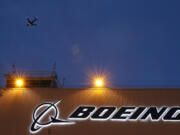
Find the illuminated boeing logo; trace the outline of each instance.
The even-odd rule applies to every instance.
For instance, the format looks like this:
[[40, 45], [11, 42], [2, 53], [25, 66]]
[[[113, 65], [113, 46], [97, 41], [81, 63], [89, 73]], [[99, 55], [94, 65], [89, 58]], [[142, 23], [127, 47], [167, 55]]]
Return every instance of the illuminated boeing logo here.
[[36, 133], [40, 131], [42, 129], [49, 126], [54, 125], [69, 125], [74, 124], [76, 123], [71, 121], [83, 121], [89, 119], [93, 121], [109, 121], [107, 120], [114, 121], [124, 122], [127, 121], [153, 121], [176, 122], [180, 122], [180, 106], [169, 107], [165, 106], [159, 107], [153, 106], [149, 107], [141, 106], [136, 107], [134, 106], [125, 106], [118, 108], [114, 106], [101, 106], [97, 108], [96, 106], [82, 106], [82, 105], [78, 107], [69, 115], [68, 120], [60, 119], [59, 118], [59, 114], [60, 112], [57, 106], [60, 102], [60, 101], [53, 103], [44, 103], [38, 106], [34, 111], [32, 117], [33, 121], [30, 128], [30, 132], [32, 133]]
[[[58, 102], [52, 103], [44, 103], [40, 105], [34, 110], [32, 118], [33, 120], [33, 122], [30, 128], [30, 132], [33, 133], [35, 133], [39, 132], [42, 128], [47, 127], [53, 125], [59, 125], [74, 124], [74, 122], [66, 121], [68, 120], [59, 119], [59, 111], [57, 107], [57, 106], [60, 102], [59, 100]], [[47, 117], [49, 114], [49, 120], [45, 122], [43, 122], [43, 118]], [[50, 115], [51, 110], [52, 111], [54, 112], [54, 116]]]

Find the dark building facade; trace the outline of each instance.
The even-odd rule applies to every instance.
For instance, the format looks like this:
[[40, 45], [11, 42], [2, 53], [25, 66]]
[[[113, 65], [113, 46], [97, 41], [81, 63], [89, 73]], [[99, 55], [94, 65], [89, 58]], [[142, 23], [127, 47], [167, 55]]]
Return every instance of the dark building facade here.
[[[180, 132], [179, 130], [180, 126], [180, 121], [165, 121], [161, 118], [154, 122], [149, 116], [146, 120], [141, 120], [139, 119], [131, 121], [130, 120], [122, 121], [115, 121], [110, 118], [103, 120], [94, 120], [93, 116], [82, 119], [69, 119], [72, 113], [80, 107], [88, 106], [95, 110], [96, 114], [99, 107], [115, 107], [117, 112], [120, 108], [129, 106], [132, 107], [147, 107], [145, 108], [155, 107], [159, 109], [163, 107], [171, 108], [172, 107], [180, 108], [180, 89], [111, 89], [104, 88], [76, 89], [63, 89], [57, 88], [53, 89], [49, 88], [9, 88], [7, 89], [0, 89], [0, 133], [4, 135], [12, 135], [16, 134], [21, 135], [29, 135], [33, 134], [42, 135], [70, 135], [74, 134], [81, 135], [117, 135], [121, 134], [126, 135], [132, 134], [137, 135], [153, 135], [151, 134], [160, 135], [178, 135]], [[180, 113], [178, 110], [174, 116], [174, 117], [178, 117]], [[31, 131], [32, 125], [38, 132]], [[127, 117], [131, 115], [127, 113], [122, 116]], [[65, 123], [57, 123], [60, 122], [53, 119], [57, 119], [62, 121]], [[77, 116], [79, 117], [84, 116], [82, 112]], [[52, 122], [56, 122], [48, 125], [48, 122]], [[106, 112], [100, 116], [98, 117], [102, 117]], [[87, 112], [87, 109], [82, 110]], [[44, 126], [40, 124], [46, 124]], [[45, 114], [48, 110], [49, 112]], [[93, 112], [91, 115], [95, 114]], [[43, 119], [46, 117], [48, 119]], [[166, 111], [163, 113], [167, 113]]]

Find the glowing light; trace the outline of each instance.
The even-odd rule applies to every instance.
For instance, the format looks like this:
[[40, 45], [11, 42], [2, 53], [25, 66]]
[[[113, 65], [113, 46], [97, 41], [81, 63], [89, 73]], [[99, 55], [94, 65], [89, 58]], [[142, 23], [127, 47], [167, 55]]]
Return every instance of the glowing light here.
[[95, 81], [95, 86], [98, 87], [103, 87], [104, 86], [104, 82], [102, 78], [96, 78]]
[[92, 68], [88, 70], [87, 77], [86, 76], [88, 84], [90, 87], [91, 88], [97, 88], [95, 89], [100, 88], [106, 88], [111, 86], [111, 83], [110, 85], [112, 78], [111, 80], [111, 76], [110, 72], [109, 72], [106, 70], [102, 68]]
[[23, 79], [16, 79], [16, 85], [17, 87], [21, 87], [25, 84], [24, 83]]

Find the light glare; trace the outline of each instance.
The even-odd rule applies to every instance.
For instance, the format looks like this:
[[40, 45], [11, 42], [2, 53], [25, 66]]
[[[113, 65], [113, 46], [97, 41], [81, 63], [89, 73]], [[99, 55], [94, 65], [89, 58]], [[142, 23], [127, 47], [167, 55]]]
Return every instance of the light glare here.
[[18, 87], [22, 87], [24, 83], [25, 82], [21, 79], [17, 79], [16, 82], [16, 86]]
[[95, 86], [98, 87], [103, 87], [104, 84], [103, 79], [99, 78], [95, 79]]

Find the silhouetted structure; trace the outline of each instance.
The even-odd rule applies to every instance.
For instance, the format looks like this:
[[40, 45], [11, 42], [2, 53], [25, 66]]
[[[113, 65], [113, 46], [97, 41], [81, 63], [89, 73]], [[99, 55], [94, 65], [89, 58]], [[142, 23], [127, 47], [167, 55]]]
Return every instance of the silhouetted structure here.
[[31, 71], [25, 72], [21, 71], [17, 71], [15, 65], [12, 66], [12, 71], [8, 72], [6, 75], [6, 87], [9, 88], [16, 88], [16, 80], [20, 78], [21, 80], [22, 78], [23, 82], [24, 82], [23, 87], [29, 88], [36, 87], [53, 88], [57, 88], [58, 86], [58, 80], [57, 82], [58, 77], [55, 70], [56, 68], [56, 64], [54, 64], [53, 71]]

